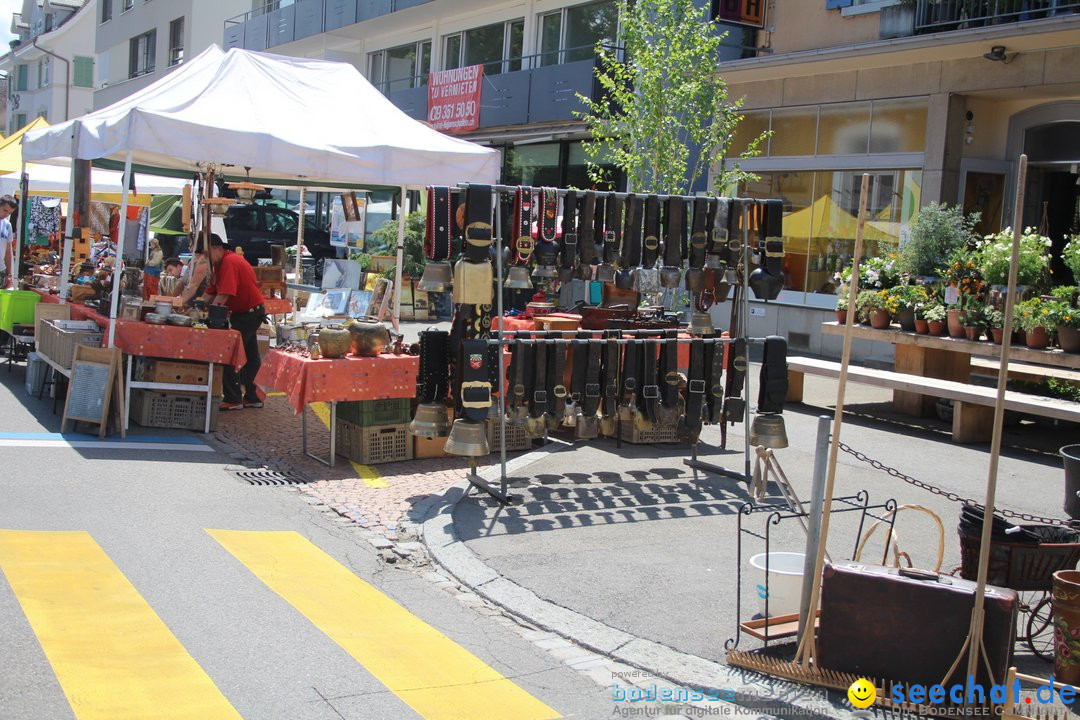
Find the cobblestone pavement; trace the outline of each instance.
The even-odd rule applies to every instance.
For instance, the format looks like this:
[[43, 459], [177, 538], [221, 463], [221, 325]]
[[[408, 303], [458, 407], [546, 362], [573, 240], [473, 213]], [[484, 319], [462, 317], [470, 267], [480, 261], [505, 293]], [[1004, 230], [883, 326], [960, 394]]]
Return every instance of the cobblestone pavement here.
[[[301, 448], [301, 421], [282, 395], [270, 395], [263, 409], [226, 412], [219, 415], [216, 438], [231, 447], [243, 464], [293, 472], [308, 481], [298, 486], [301, 491], [314, 497], [344, 517], [391, 540], [396, 540], [412, 506], [429, 495], [441, 493], [464, 479], [467, 473], [467, 460], [454, 457], [412, 460], [369, 466], [353, 463], [339, 456], [335, 466], [331, 468], [305, 455]], [[329, 410], [325, 404], [316, 404], [306, 410], [310, 451], [318, 455], [327, 456], [329, 445]], [[498, 455], [491, 455], [487, 461], [497, 460]]]

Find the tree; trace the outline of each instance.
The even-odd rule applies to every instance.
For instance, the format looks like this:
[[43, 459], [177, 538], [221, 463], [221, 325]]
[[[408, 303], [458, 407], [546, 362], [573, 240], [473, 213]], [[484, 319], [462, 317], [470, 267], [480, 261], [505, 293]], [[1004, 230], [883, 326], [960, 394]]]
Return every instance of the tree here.
[[[705, 9], [697, 8], [694, 0], [618, 0], [621, 49], [599, 46], [596, 73], [603, 95], [597, 100], [578, 95], [588, 110], [576, 114], [585, 121], [592, 137], [583, 144], [592, 181], [610, 182], [601, 160], [626, 172], [630, 191], [685, 194], [715, 161], [726, 156], [739, 120], [742, 100], [730, 101], [726, 83], [717, 70], [721, 44], [726, 34], [717, 32]], [[714, 185], [726, 191], [751, 175], [740, 170], [737, 161], [729, 168], [722, 161]], [[765, 132], [738, 155], [738, 160], [756, 156]]]

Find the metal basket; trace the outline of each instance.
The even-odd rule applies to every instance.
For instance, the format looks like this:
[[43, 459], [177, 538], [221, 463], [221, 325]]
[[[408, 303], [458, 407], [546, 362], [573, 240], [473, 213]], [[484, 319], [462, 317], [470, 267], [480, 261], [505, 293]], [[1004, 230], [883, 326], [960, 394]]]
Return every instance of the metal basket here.
[[[1080, 543], [1028, 543], [1000, 541], [991, 539], [987, 580], [989, 584], [1021, 591], [1050, 591], [1052, 583], [1052, 574], [1060, 570], [1075, 568], [1080, 559]], [[980, 536], [959, 531], [962, 558], [961, 577], [973, 581], [977, 579], [980, 544]]]

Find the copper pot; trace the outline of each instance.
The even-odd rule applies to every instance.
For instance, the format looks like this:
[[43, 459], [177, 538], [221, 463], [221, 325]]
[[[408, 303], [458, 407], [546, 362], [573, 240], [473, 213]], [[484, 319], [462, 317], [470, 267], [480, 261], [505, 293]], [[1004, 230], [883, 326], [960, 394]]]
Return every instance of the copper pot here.
[[328, 358], [339, 358], [344, 356], [349, 352], [352, 347], [352, 334], [349, 330], [342, 328], [334, 328], [324, 327], [319, 330], [318, 335], [318, 344], [322, 356]]
[[364, 357], [374, 357], [379, 355], [385, 345], [389, 343], [391, 338], [388, 330], [382, 323], [364, 322], [357, 321], [348, 325], [348, 331], [351, 336], [351, 350], [353, 355]]

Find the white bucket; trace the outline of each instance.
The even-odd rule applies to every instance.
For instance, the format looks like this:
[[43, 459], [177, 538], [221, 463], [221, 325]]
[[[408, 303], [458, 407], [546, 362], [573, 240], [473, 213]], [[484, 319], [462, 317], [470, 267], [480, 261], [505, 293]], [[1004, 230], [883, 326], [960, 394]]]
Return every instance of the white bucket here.
[[804, 553], [782, 552], [770, 552], [768, 556], [768, 576], [767, 590], [764, 579], [766, 564], [766, 554], [762, 553], [750, 557], [750, 564], [761, 572], [755, 579], [755, 593], [759, 599], [760, 614], [765, 615], [765, 599], [767, 595], [769, 602], [768, 612], [771, 617], [799, 613], [800, 607], [804, 560]]

